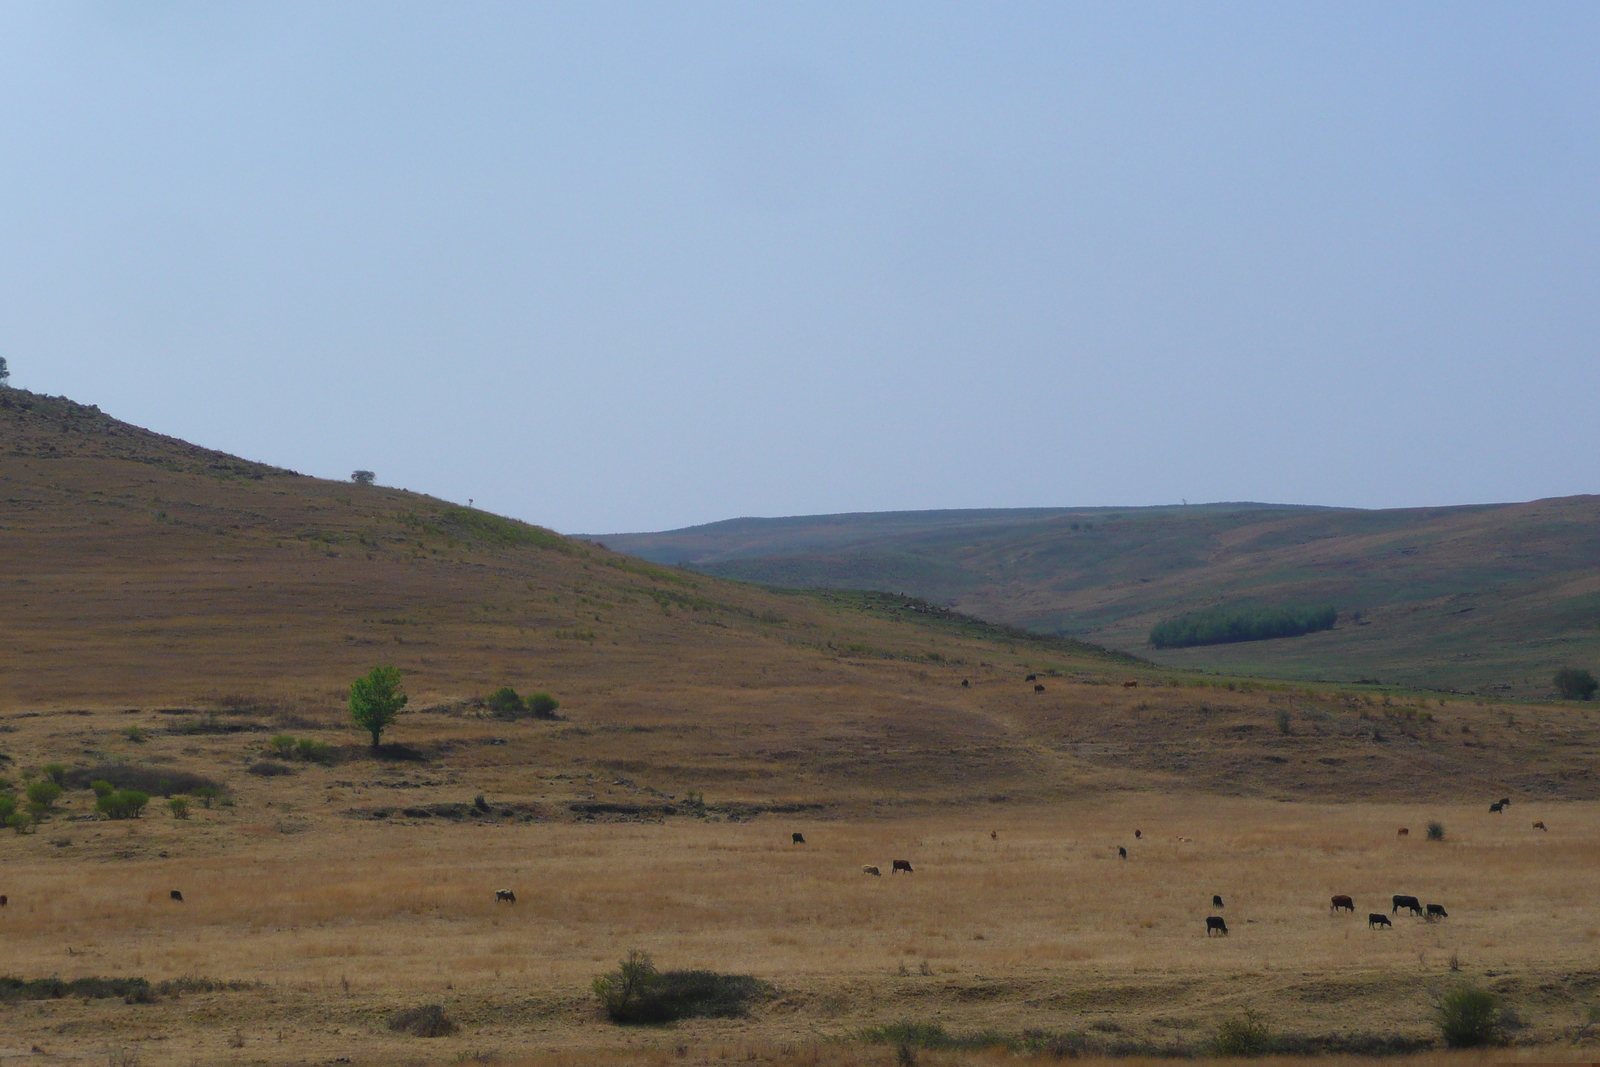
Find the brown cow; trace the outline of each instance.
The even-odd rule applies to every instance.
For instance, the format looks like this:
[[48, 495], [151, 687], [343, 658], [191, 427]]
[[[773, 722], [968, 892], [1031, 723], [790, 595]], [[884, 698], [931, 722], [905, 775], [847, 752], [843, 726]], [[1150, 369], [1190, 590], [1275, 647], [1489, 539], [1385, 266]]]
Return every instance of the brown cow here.
[[1331, 899], [1330, 911], [1346, 910], [1352, 913], [1354, 912], [1354, 905], [1352, 897], [1348, 895], [1341, 894], [1334, 895]]
[[909, 861], [896, 859], [892, 861], [891, 874], [903, 871], [907, 873], [914, 873], [912, 866]]
[[0, 893], [0, 907], [5, 907], [8, 903], [8, 899], [6, 895]]
[[[1547, 828], [1543, 821], [1537, 821], [1532, 824], [1534, 828], [1545, 832]], [[0, 898], [0, 906], [3, 906], [3, 898]]]
[[1135, 828], [1135, 835], [1136, 839], [1142, 839], [1142, 830]]
[[862, 873], [866, 875], [877, 876], [881, 876], [881, 869], [875, 865], [862, 865]]
[[1404, 837], [1409, 836], [1409, 829], [1405, 827], [1397, 829], [1397, 837]]
[[1137, 679], [1130, 679], [1124, 681], [1122, 684], [1124, 688], [1134, 688], [1138, 686], [1138, 682]]
[[998, 834], [996, 830], [991, 830], [991, 840], [997, 840]]

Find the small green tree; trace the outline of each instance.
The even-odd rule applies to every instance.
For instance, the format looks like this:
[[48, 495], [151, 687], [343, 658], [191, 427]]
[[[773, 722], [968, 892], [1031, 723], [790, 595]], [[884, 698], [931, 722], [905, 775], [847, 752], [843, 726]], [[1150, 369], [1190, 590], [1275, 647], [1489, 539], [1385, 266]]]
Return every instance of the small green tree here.
[[6, 357], [0, 357], [0, 387], [6, 387], [9, 382], [10, 373], [8, 367]]
[[187, 820], [190, 816], [190, 804], [188, 798], [181, 796], [169, 798], [168, 805], [174, 818], [178, 820]]
[[17, 799], [14, 795], [7, 793], [0, 793], [0, 823], [4, 823], [17, 809]]
[[1600, 688], [1600, 684], [1589, 670], [1571, 668], [1563, 668], [1554, 675], [1554, 684], [1561, 697], [1568, 700], [1590, 700]]
[[115, 788], [110, 782], [103, 780], [97, 780], [92, 782], [90, 787], [98, 799], [110, 795], [115, 792]]
[[373, 485], [375, 478], [375, 472], [368, 470], [357, 470], [352, 472], [351, 478], [353, 482], [361, 485], [368, 486]]
[[538, 692], [531, 695], [527, 700], [528, 708], [536, 718], [545, 719], [552, 719], [556, 717], [556, 711], [559, 707], [559, 701], [546, 692]]
[[139, 790], [123, 790], [98, 797], [96, 805], [98, 810], [112, 820], [120, 820], [140, 817], [143, 809], [149, 802], [149, 795]]
[[213, 800], [221, 796], [221, 790], [214, 786], [202, 786], [193, 790], [193, 795], [201, 800], [202, 807], [210, 810]]
[[66, 769], [65, 765], [58, 762], [44, 764], [41, 770], [45, 777], [59, 786], [65, 786], [65, 780]]
[[1439, 1024], [1446, 1043], [1450, 1048], [1471, 1048], [1493, 1044], [1498, 1041], [1501, 1024], [1500, 1012], [1496, 999], [1492, 993], [1468, 984], [1463, 984], [1443, 996], [1437, 1007]]
[[36, 816], [43, 817], [53, 811], [55, 803], [63, 793], [63, 789], [53, 781], [46, 779], [31, 783], [27, 788], [26, 793], [29, 803], [29, 810]]
[[370, 733], [374, 751], [379, 747], [383, 731], [394, 722], [401, 708], [406, 705], [408, 697], [399, 691], [401, 676], [399, 669], [390, 665], [381, 665], [373, 668], [369, 674], [352, 682], [349, 707], [355, 724]]
[[296, 748], [296, 740], [293, 736], [286, 734], [280, 734], [272, 737], [268, 742], [269, 750], [281, 758], [288, 758], [292, 756]]
[[6, 817], [5, 824], [11, 828], [19, 835], [25, 834], [34, 823], [33, 817], [27, 813], [15, 812]]

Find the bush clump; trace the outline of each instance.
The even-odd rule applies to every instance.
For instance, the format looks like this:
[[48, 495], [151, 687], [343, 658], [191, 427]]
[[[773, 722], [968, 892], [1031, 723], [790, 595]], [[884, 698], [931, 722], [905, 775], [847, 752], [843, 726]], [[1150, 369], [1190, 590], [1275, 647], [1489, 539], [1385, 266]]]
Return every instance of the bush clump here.
[[1212, 1043], [1214, 1051], [1220, 1056], [1249, 1057], [1262, 1055], [1271, 1050], [1271, 1036], [1267, 1026], [1252, 1013], [1248, 1012], [1243, 1015], [1224, 1021]]
[[746, 1015], [752, 1002], [770, 997], [773, 991], [768, 984], [750, 976], [721, 974], [704, 970], [658, 971], [648, 953], [631, 951], [616, 971], [593, 979], [592, 989], [610, 1019], [618, 1023], [664, 1023], [693, 1017], [716, 1018], [734, 1018]]
[[141, 817], [142, 811], [149, 801], [151, 797], [143, 791], [128, 789], [103, 794], [98, 796], [95, 807], [110, 820], [122, 820]]
[[16, 977], [0, 977], [0, 1003], [24, 1000], [42, 1000], [72, 997], [92, 999], [121, 998], [130, 1003], [147, 1003], [154, 999], [148, 980], [138, 977], [126, 978], [86, 977], [65, 981], [58, 978], [23, 979]]
[[514, 720], [529, 716], [540, 719], [555, 719], [559, 702], [547, 692], [537, 692], [524, 699], [510, 686], [498, 689], [486, 699], [485, 703], [491, 714], [497, 719]]
[[401, 1010], [390, 1018], [389, 1027], [392, 1031], [405, 1033], [418, 1037], [429, 1038], [447, 1036], [457, 1031], [457, 1024], [446, 1014], [442, 1005], [433, 1004]]
[[1432, 841], [1440, 841], [1444, 840], [1446, 833], [1444, 825], [1439, 820], [1433, 820], [1428, 822], [1426, 830], [1426, 839]]
[[268, 760], [263, 760], [251, 765], [246, 771], [251, 774], [263, 777], [287, 776], [294, 773], [293, 769], [286, 765]]
[[1187, 614], [1158, 623], [1150, 632], [1149, 641], [1155, 648], [1174, 648], [1262, 640], [1301, 635], [1333, 628], [1337, 611], [1331, 606], [1316, 606], [1216, 608]]
[[1437, 1006], [1439, 1025], [1447, 1046], [1453, 1048], [1474, 1048], [1498, 1043], [1502, 1027], [1502, 1015], [1496, 999], [1492, 993], [1475, 986], [1464, 984], [1444, 995]]
[[1563, 668], [1554, 675], [1554, 685], [1561, 697], [1568, 700], [1590, 700], [1600, 688], [1600, 683], [1590, 671], [1571, 668]]
[[332, 765], [338, 761], [338, 754], [334, 746], [327, 742], [312, 738], [297, 738], [288, 734], [280, 734], [272, 737], [268, 743], [269, 752], [280, 759], [295, 759], [327, 765]]

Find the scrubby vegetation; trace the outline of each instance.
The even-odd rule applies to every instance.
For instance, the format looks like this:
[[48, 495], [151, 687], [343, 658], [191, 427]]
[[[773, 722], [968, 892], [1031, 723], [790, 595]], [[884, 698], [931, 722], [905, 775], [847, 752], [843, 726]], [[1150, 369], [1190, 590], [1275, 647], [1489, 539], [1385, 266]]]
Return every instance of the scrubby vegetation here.
[[338, 762], [338, 751], [329, 743], [313, 738], [297, 738], [288, 734], [278, 734], [269, 739], [268, 746], [270, 752], [282, 759], [295, 759], [327, 765], [332, 765]]
[[179, 794], [190, 796], [221, 796], [225, 791], [219, 783], [203, 775], [178, 769], [149, 767], [120, 763], [105, 763], [66, 772], [65, 782], [69, 788], [91, 788], [94, 782], [104, 782], [116, 789], [133, 789], [155, 796], [169, 797]]
[[1554, 677], [1555, 688], [1561, 697], [1568, 700], [1590, 700], [1600, 688], [1600, 683], [1589, 670], [1571, 668], [1562, 668]]
[[1187, 647], [1262, 640], [1302, 635], [1333, 628], [1337, 611], [1331, 606], [1293, 606], [1217, 608], [1187, 614], [1163, 621], [1151, 629], [1149, 637], [1150, 644], [1158, 649]]
[[392, 1016], [388, 1027], [393, 1031], [426, 1038], [447, 1036], [456, 1032], [458, 1025], [446, 1014], [442, 1005], [434, 1004], [405, 1009]]
[[1502, 1025], [1501, 1011], [1494, 995], [1475, 986], [1464, 984], [1448, 992], [1440, 999], [1437, 1010], [1441, 1033], [1450, 1048], [1472, 1048], [1495, 1044], [1499, 1042]]
[[559, 707], [559, 702], [547, 692], [537, 692], [524, 699], [512, 687], [502, 687], [489, 696], [485, 702], [488, 709], [494, 717], [507, 720], [514, 720], [525, 717], [552, 720], [558, 718], [556, 711]]
[[130, 1003], [143, 1003], [151, 1001], [153, 997], [149, 982], [141, 977], [122, 978], [100, 977], [86, 977], [63, 981], [57, 977], [28, 979], [6, 976], [0, 978], [0, 1003], [27, 1000], [45, 1000], [69, 997], [85, 999], [121, 998]]
[[618, 1023], [659, 1024], [687, 1018], [733, 1018], [746, 1015], [752, 1003], [769, 997], [774, 993], [769, 985], [750, 976], [721, 974], [704, 970], [658, 971], [647, 953], [632, 950], [616, 971], [593, 979], [592, 988], [610, 1019]]

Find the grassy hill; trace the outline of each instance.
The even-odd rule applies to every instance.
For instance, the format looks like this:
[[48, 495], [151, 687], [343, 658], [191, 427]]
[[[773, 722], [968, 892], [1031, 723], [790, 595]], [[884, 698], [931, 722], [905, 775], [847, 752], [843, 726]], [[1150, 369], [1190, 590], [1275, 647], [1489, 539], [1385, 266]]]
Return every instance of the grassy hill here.
[[[1075, 636], [1173, 665], [1297, 679], [1361, 680], [1470, 692], [1547, 697], [1553, 672], [1564, 665], [1600, 666], [1600, 496], [1582, 496], [1518, 504], [1370, 511], [1235, 503], [1183, 507], [902, 513], [735, 520], [660, 534], [604, 535], [605, 544], [649, 559], [685, 564], [704, 573], [775, 585], [892, 590], [927, 598], [973, 615], [1041, 632]], [[1339, 624], [1331, 631], [1289, 639], [1156, 651], [1146, 641], [1152, 625], [1180, 613], [1227, 605], [1325, 604], [1338, 608]]]
[[[437, 1004], [460, 1029], [443, 1058], [498, 1063], [814, 1063], [861, 1067], [895, 1055], [875, 1042], [894, 1025], [1040, 1055], [1202, 1055], [1223, 1021], [1253, 1011], [1289, 1052], [1427, 1048], [1435, 987], [1466, 970], [1489, 975], [1532, 1043], [1566, 1041], [1592, 993], [1599, 910], [1587, 892], [1600, 836], [1600, 726], [1591, 707], [1201, 676], [1051, 636], [1028, 635], [891, 593], [764, 588], [662, 566], [435, 498], [304, 477], [146, 432], [66, 400], [0, 390], [0, 794], [56, 776], [67, 786], [23, 832], [0, 832], [5, 1048], [118, 1064], [412, 1062], [436, 1047], [388, 1025], [400, 1010]], [[589, 982], [636, 948], [668, 967], [751, 974], [774, 990], [746, 1019], [690, 1019], [666, 1028], [614, 1028], [597, 1012]], [[349, 680], [384, 660], [400, 665], [413, 702], [375, 753], [342, 708]], [[1397, 889], [1449, 904], [1447, 925], [1405, 919], [1378, 935], [1326, 906], [1335, 891], [1376, 909]], [[479, 698], [503, 684], [560, 698], [557, 721], [494, 719]], [[142, 819], [108, 820], [87, 784], [101, 778], [156, 793]], [[1225, 896], [1230, 938], [1204, 936], [1213, 893]], [[317, 760], [281, 756], [279, 734], [310, 743]], [[903, 857], [915, 874], [867, 874]], [[193, 794], [180, 819], [164, 793]], [[1486, 811], [1502, 795], [1516, 800], [1510, 816]], [[1442, 842], [1423, 837], [1430, 820], [1449, 826]]]

